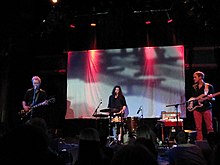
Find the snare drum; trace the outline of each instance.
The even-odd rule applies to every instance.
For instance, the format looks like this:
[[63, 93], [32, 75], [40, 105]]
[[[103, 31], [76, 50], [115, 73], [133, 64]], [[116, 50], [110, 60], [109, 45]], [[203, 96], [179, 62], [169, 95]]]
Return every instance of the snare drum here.
[[126, 123], [128, 131], [131, 132], [136, 132], [139, 122], [139, 117], [127, 117], [126, 119]]

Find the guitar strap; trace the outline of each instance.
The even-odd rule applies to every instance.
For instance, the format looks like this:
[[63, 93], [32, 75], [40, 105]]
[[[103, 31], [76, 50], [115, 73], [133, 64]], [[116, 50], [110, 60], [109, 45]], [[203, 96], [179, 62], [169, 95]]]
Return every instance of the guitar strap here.
[[[32, 102], [32, 106], [34, 106], [35, 103], [37, 102], [39, 96], [39, 92], [37, 94], [35, 98], [35, 95], [33, 96], [33, 102]], [[32, 119], [33, 111], [32, 109], [30, 114], [30, 119]], [[34, 94], [35, 94], [35, 93]]]
[[209, 91], [209, 83], [205, 83], [204, 94], [207, 95]]
[[194, 89], [195, 91], [197, 88], [197, 84], [195, 84], [192, 86]]
[[[38, 99], [39, 95], [39, 92], [38, 92], [35, 98], [34, 103], [36, 103]], [[34, 106], [33, 104], [32, 106]]]
[[37, 102], [39, 95], [40, 92], [38, 92], [36, 97], [35, 102]]

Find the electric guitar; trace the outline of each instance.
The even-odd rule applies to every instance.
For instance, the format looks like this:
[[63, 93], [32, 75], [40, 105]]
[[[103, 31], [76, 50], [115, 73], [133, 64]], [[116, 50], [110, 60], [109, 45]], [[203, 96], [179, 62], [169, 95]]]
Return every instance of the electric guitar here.
[[29, 113], [35, 108], [42, 106], [48, 105], [50, 103], [54, 103], [55, 102], [55, 98], [50, 98], [52, 99], [45, 100], [45, 101], [35, 105], [31, 106], [28, 111], [23, 110], [25, 109], [19, 110], [21, 111], [17, 113], [20, 115], [22, 121], [25, 116], [28, 116]]
[[[188, 111], [192, 112], [194, 110], [199, 107], [202, 107], [203, 105], [202, 103], [203, 101], [211, 99], [211, 98], [204, 94], [201, 94], [201, 95], [195, 98], [193, 97], [188, 100], [188, 105], [187, 107]], [[220, 95], [220, 92], [218, 92], [213, 94], [212, 95], [213, 99], [214, 97]]]

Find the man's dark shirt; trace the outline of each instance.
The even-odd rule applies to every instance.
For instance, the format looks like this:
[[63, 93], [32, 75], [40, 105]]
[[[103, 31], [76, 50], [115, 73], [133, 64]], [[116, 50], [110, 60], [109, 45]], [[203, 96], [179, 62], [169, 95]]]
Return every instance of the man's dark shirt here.
[[[29, 88], [25, 94], [24, 99], [23, 99], [27, 104], [27, 105], [31, 106], [30, 105], [34, 106], [32, 104], [33, 102], [34, 90], [32, 87], [30, 90]], [[45, 91], [41, 89], [37, 92], [36, 91], [35, 97], [36, 98], [37, 97], [37, 100], [35, 99], [35, 104], [34, 105], [38, 104], [46, 100], [47, 96]], [[38, 95], [38, 97], [37, 96]]]

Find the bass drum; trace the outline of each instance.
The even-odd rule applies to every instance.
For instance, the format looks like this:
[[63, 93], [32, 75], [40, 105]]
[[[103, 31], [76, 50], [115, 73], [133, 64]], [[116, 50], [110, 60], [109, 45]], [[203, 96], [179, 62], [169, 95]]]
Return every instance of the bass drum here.
[[125, 121], [128, 132], [133, 133], [131, 132], [136, 132], [137, 129], [139, 124], [140, 118], [138, 117], [127, 117]]

